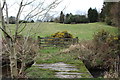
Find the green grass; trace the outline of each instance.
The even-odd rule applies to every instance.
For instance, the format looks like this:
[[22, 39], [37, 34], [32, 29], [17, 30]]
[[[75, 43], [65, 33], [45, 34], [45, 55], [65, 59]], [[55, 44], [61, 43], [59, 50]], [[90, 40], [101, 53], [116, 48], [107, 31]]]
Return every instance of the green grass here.
[[[96, 23], [80, 24], [68, 24], [52, 23], [28, 23], [27, 26], [23, 32], [24, 33], [20, 33], [24, 35], [25, 35], [30, 32], [31, 33], [29, 34], [35, 37], [36, 36], [38, 36], [38, 35], [42, 37], [49, 36], [51, 34], [53, 34], [59, 31], [67, 31], [71, 33], [72, 35], [73, 33], [73, 36], [77, 37], [81, 40], [89, 40], [93, 38], [94, 33], [95, 33], [100, 30], [102, 29], [106, 29], [104, 30], [111, 32], [109, 33], [116, 34], [117, 32], [117, 28], [110, 26], [109, 26], [104, 23], [102, 23], [98, 22], [100, 23]], [[10, 25], [12, 29], [12, 30], [14, 34], [14, 29], [15, 25], [13, 24], [14, 25]], [[36, 35], [34, 36], [34, 34], [36, 31]], [[31, 29], [31, 31], [28, 30]], [[39, 24], [39, 28], [38, 26]], [[31, 28], [32, 26], [32, 30]]]
[[[76, 71], [82, 73], [87, 73], [88, 70], [87, 70], [85, 66], [81, 60], [77, 59], [77, 56], [73, 54], [69, 53], [71, 54], [67, 53], [68, 54], [61, 53], [63, 54], [57, 53], [63, 48], [55, 48], [51, 47], [46, 49], [41, 49], [40, 52], [37, 57], [35, 61], [37, 64], [49, 63], [47, 64], [52, 63], [62, 62], [73, 65], [73, 66], [77, 66], [75, 67], [80, 71]], [[54, 73], [55, 72], [57, 71], [52, 70], [48, 70], [48, 71], [47, 73], [47, 69], [46, 71], [43, 71], [43, 69], [37, 69], [39, 68], [35, 69], [34, 65], [33, 67], [32, 67], [28, 69], [27, 70], [28, 75], [27, 73], [27, 75], [31, 77], [32, 76], [33, 77], [37, 77], [35, 76], [39, 77], [39, 73], [40, 75], [42, 71], [44, 75], [45, 73], [45, 76], [41, 75], [41, 77], [43, 77], [47, 78], [51, 77], [55, 78]], [[86, 78], [90, 76], [90, 74], [85, 74], [87, 75], [83, 75], [81, 76]], [[50, 76], [48, 76], [48, 72], [49, 72], [52, 73]], [[38, 70], [37, 71], [37, 72], [34, 71]]]
[[42, 69], [34, 67], [32, 67], [26, 70], [26, 72], [28, 77], [33, 78], [51, 78], [56, 77], [54, 75], [54, 71], [53, 71], [46, 69]]

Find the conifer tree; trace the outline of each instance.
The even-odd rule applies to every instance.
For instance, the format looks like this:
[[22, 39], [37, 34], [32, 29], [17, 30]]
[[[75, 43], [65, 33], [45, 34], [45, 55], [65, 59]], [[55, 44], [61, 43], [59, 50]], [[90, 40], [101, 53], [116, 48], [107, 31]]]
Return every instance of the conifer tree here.
[[89, 22], [97, 22], [98, 20], [98, 13], [96, 9], [89, 8], [88, 12], [88, 16]]
[[62, 11], [61, 10], [60, 17], [60, 23], [64, 23], [64, 15]]

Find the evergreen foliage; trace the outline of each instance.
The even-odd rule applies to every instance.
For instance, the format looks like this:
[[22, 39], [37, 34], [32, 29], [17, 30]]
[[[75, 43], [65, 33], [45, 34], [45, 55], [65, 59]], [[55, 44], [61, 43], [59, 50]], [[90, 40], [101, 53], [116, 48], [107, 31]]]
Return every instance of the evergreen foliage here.
[[85, 15], [73, 15], [72, 13], [64, 15], [62, 11], [61, 10], [59, 21], [58, 21], [57, 17], [54, 21], [56, 22], [68, 24], [72, 24], [83, 23], [88, 23], [89, 22], [88, 19], [88, 17], [87, 19]]
[[97, 22], [98, 20], [98, 13], [96, 9], [89, 8], [88, 12], [88, 16], [89, 22]]
[[10, 16], [9, 19], [9, 23], [11, 24], [15, 24], [17, 22], [15, 20], [17, 19], [13, 16]]
[[29, 21], [32, 23], [34, 23], [34, 20]]
[[64, 15], [62, 11], [61, 10], [60, 17], [60, 23], [64, 23]]

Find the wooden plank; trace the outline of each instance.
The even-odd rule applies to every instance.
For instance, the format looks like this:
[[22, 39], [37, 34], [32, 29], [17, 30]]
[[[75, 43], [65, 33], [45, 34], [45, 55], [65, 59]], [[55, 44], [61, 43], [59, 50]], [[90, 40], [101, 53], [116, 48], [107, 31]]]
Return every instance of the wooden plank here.
[[74, 38], [52, 38], [42, 37], [38, 38], [41, 39], [76, 39]]
[[44, 47], [49, 47], [53, 46], [58, 47], [62, 46], [62, 47], [71, 45], [72, 44], [78, 43], [78, 37], [74, 38], [50, 38], [42, 37], [38, 36], [39, 46]]

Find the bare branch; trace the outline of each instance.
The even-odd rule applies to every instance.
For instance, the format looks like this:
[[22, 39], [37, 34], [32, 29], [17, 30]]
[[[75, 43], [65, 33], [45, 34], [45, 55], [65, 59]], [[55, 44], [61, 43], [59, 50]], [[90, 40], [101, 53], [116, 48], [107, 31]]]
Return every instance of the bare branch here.
[[18, 34], [22, 32], [26, 27], [27, 24], [25, 23], [24, 27], [18, 32]]
[[24, 6], [29, 5], [35, 1], [35, 0], [32, 1], [27, 3], [21, 6]]
[[5, 0], [1, 9], [3, 10], [6, 3]]
[[6, 2], [5, 1], [6, 5], [6, 19], [8, 25], [9, 23], [8, 12], [8, 7]]
[[51, 10], [52, 9], [54, 9], [59, 3], [60, 5], [61, 0], [60, 2], [56, 2], [59, 0], [56, 0], [53, 2], [48, 6], [47, 7], [47, 8], [42, 9], [42, 10], [37, 12], [37, 13], [30, 17], [31, 18], [35, 17], [36, 16], [45, 11], [47, 11], [47, 12]]
[[[39, 5], [34, 8], [34, 9], [30, 11], [26, 16], [25, 19], [26, 20], [27, 17], [29, 18], [27, 20], [31, 17], [29, 16], [31, 13], [34, 12], [36, 9], [39, 9], [39, 11], [45, 2], [45, 0], [41, 3], [38, 4]], [[29, 17], [28, 16], [29, 16]]]
[[[44, 15], [45, 18], [47, 14], [52, 9], [56, 8], [58, 4], [60, 4], [62, 0], [58, 2], [58, 0], [53, 1], [50, 5], [47, 6], [48, 7], [41, 10], [42, 7], [45, 2], [45, 0], [43, 2], [38, 4], [38, 6], [35, 7], [33, 10], [30, 11], [25, 18], [25, 21], [26, 19], [29, 20], [31, 18], [35, 17], [39, 15], [39, 16], [43, 16]], [[40, 11], [37, 12], [37, 13], [31, 16], [28, 16], [37, 9], [40, 10]], [[26, 22], [23, 28], [19, 32], [17, 31], [17, 34], [21, 33], [25, 28], [26, 27]], [[18, 28], [21, 27], [21, 25], [23, 22], [21, 22]], [[40, 15], [40, 13], [45, 12], [45, 14], [42, 14]], [[28, 3], [32, 3], [32, 1]], [[32, 27], [30, 31], [32, 30]], [[45, 11], [46, 11], [46, 12]], [[43, 18], [44, 19], [44, 18]]]
[[16, 38], [18, 33], [19, 21], [19, 17], [21, 13], [22, 3], [23, 5], [23, 0], [21, 0], [20, 6], [17, 14], [16, 21], [16, 28], [14, 41], [16, 41]]
[[[8, 33], [6, 32], [6, 28], [4, 19], [3, 12], [1, 6], [1, 1], [0, 3], [0, 15], [2, 26], [1, 28], [0, 26], [0, 28], [3, 32], [6, 39], [6, 41], [8, 37], [11, 38]], [[11, 39], [11, 40], [12, 40], [13, 39]]]
[[[43, 19], [41, 20], [45, 20], [44, 19], [50, 10], [57, 7], [57, 5], [61, 3], [61, 1], [57, 2], [59, 0], [56, 0], [53, 2], [48, 6], [46, 7], [48, 8], [43, 9], [39, 12], [32, 16], [29, 16], [29, 18], [32, 18], [38, 16], [43, 16], [44, 15]], [[34, 26], [33, 26], [29, 29], [28, 34], [29, 35], [32, 30]], [[43, 12], [46, 11], [44, 14], [39, 14]], [[36, 29], [41, 25], [39, 24]], [[36, 33], [35, 31], [34, 36]]]
[[0, 28], [4, 33], [5, 35], [6, 33], [6, 37], [11, 39], [12, 42], [12, 37], [2, 28], [0, 26]]
[[[32, 18], [29, 16], [31, 13], [34, 12], [36, 9], [38, 9], [38, 8], [41, 9], [42, 6], [42, 7], [45, 1], [45, 0], [42, 3], [40, 3], [32, 10], [27, 15], [24, 20], [26, 20], [26, 18], [27, 18], [27, 20], [29, 20], [29, 18]], [[18, 32], [18, 34], [21, 33], [25, 28], [26, 27], [26, 22], [23, 28]], [[20, 23], [19, 28], [23, 22], [23, 21]], [[28, 17], [28, 18], [27, 17]]]

